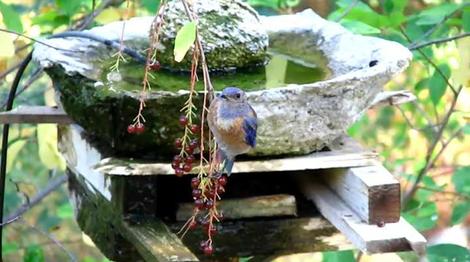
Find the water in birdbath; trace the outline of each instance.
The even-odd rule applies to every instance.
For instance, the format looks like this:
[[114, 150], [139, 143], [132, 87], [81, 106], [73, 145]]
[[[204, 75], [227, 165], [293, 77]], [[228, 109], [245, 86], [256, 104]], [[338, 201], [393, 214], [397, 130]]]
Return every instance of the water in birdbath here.
[[[263, 67], [241, 69], [234, 72], [225, 73], [215, 72], [211, 74], [211, 78], [213, 85], [216, 90], [221, 90], [225, 87], [230, 86], [236, 86], [245, 90], [256, 90], [279, 87], [289, 84], [302, 84], [311, 83], [325, 79], [329, 74], [328, 70], [322, 66], [323, 63], [314, 64], [308, 63], [283, 55], [271, 53], [271, 60]], [[142, 87], [142, 81], [144, 73], [144, 66], [135, 63], [129, 62], [120, 65], [119, 72], [115, 71], [110, 71], [111, 64], [105, 69], [101, 75], [101, 81], [111, 90], [139, 91]], [[149, 77], [150, 86], [153, 90], [164, 91], [175, 91], [187, 89], [189, 82], [189, 78], [188, 73], [176, 73], [165, 70], [163, 65], [161, 70], [154, 74], [155, 78]], [[199, 81], [197, 89], [202, 90], [202, 81]], [[114, 60], [107, 63], [114, 62]]]

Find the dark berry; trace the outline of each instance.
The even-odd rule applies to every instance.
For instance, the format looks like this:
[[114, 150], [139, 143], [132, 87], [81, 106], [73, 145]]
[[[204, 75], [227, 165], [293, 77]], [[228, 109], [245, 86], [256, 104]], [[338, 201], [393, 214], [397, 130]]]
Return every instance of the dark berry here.
[[179, 118], [179, 124], [184, 127], [188, 124], [188, 119], [185, 115], [181, 115]]
[[198, 187], [200, 183], [200, 179], [196, 177], [195, 177], [193, 178], [192, 178], [191, 182], [191, 186], [194, 190], [194, 188], [198, 188]]
[[181, 149], [182, 147], [182, 143], [183, 143], [181, 138], [178, 138], [176, 139], [174, 145], [175, 143], [175, 148], [177, 149]]
[[191, 220], [193, 221], [189, 222], [188, 227], [188, 229], [192, 230], [196, 229], [197, 225], [197, 222], [195, 220]]
[[144, 124], [140, 123], [137, 123], [135, 126], [135, 133], [137, 134], [141, 134], [145, 131], [145, 127]]
[[199, 147], [199, 143], [198, 140], [194, 139], [190, 141], [189, 146], [190, 148], [195, 149]]
[[201, 250], [205, 250], [204, 249], [207, 245], [209, 243], [205, 240], [203, 240], [200, 242], [200, 246]]
[[193, 189], [192, 191], [192, 195], [194, 199], [199, 199], [201, 197], [202, 193], [203, 192], [199, 189]]
[[190, 172], [192, 169], [192, 165], [190, 164], [184, 164], [182, 169], [186, 172]]
[[157, 60], [153, 61], [150, 65], [149, 63], [149, 67], [152, 71], [156, 71], [160, 70], [160, 68], [161, 66], [159, 61]]
[[174, 162], [178, 164], [180, 164], [183, 160], [183, 158], [179, 155], [175, 155], [173, 159], [173, 163]]
[[218, 178], [218, 184], [222, 186], [225, 186], [227, 183], [227, 176], [223, 175], [222, 176]]
[[197, 134], [199, 131], [200, 130], [199, 125], [195, 124], [193, 124], [190, 126], [190, 130], [193, 134]]
[[173, 169], [181, 168], [180, 167], [180, 163], [177, 161], [172, 161], [171, 165]]
[[212, 255], [214, 251], [212, 246], [213, 245], [210, 244], [206, 245], [203, 249], [204, 254], [210, 256], [208, 255]]
[[201, 198], [197, 199], [194, 201], [194, 203], [195, 207], [199, 209], [202, 209], [204, 207], [204, 203], [203, 199], [199, 199]]
[[205, 208], [210, 209], [214, 207], [214, 203], [213, 200], [209, 199], [205, 202]]
[[183, 169], [179, 168], [176, 168], [175, 171], [175, 175], [179, 177], [183, 176], [184, 174], [184, 173]]
[[134, 125], [130, 124], [132, 125], [128, 125], [127, 130], [128, 133], [130, 134], [134, 134], [136, 132], [136, 128], [135, 125]]
[[185, 152], [190, 155], [194, 153], [194, 149], [189, 146], [186, 146], [185, 148]]
[[194, 160], [195, 162], [195, 157], [193, 155], [189, 155], [185, 160], [185, 163], [188, 164], [193, 164]]

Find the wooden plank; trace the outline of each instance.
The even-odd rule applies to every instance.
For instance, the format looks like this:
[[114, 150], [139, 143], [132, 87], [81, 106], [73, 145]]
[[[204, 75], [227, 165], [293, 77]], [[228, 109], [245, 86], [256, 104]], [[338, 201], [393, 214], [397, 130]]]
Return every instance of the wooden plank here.
[[[264, 261], [259, 256], [274, 256], [307, 252], [341, 250], [354, 248], [348, 240], [341, 234], [326, 220], [320, 217], [305, 217], [301, 218], [286, 218], [263, 220], [256, 219], [224, 221], [219, 224], [217, 234], [214, 238], [214, 245], [215, 251], [213, 257], [218, 258], [210, 261], [227, 261], [228, 257], [242, 257], [256, 256], [259, 261]], [[200, 250], [199, 244], [201, 240], [207, 239], [207, 236], [203, 230], [195, 230], [187, 233], [182, 241], [192, 251], [197, 255], [207, 259]], [[168, 225], [175, 233], [181, 228], [182, 223]]]
[[[331, 146], [331, 151], [315, 152], [311, 154], [303, 156], [295, 156], [276, 159], [264, 160], [236, 161], [232, 173], [268, 172], [285, 171], [299, 171], [321, 169], [362, 166], [374, 164], [377, 159], [377, 154], [373, 152], [366, 150], [359, 145], [360, 144], [348, 137], [343, 137], [340, 142]], [[105, 158], [95, 166], [96, 170], [106, 175], [174, 175], [174, 171], [169, 163], [155, 163], [136, 161], [132, 159]], [[193, 168], [193, 172], [197, 173], [199, 171]]]
[[406, 251], [413, 250], [420, 254], [424, 254], [426, 245], [426, 241], [424, 237], [411, 226], [407, 221], [402, 218], [396, 223], [390, 223], [382, 225], [370, 225], [361, 221], [360, 217], [354, 212], [334, 193], [325, 185], [317, 180], [315, 181], [312, 176], [304, 176], [299, 183], [305, 196], [314, 202], [324, 217], [326, 218], [337, 228], [359, 249], [368, 253], [376, 253]]
[[[260, 196], [245, 198], [221, 200], [217, 202], [218, 209], [223, 210], [224, 215], [224, 219], [235, 219], [246, 218], [263, 217], [286, 216], [297, 216], [297, 206], [295, 197], [291, 195], [281, 194], [277, 195]], [[191, 217], [193, 213], [194, 203], [183, 203], [178, 206], [177, 214], [176, 217], [177, 221], [185, 221]]]
[[32, 123], [30, 124], [45, 123], [70, 124], [74, 122], [72, 120], [62, 109], [45, 106], [20, 106], [12, 110], [4, 112], [0, 112], [0, 123], [4, 124], [7, 123], [11, 124], [16, 123]]
[[170, 231], [163, 222], [158, 219], [153, 219], [152, 221], [144, 222], [132, 225], [128, 223], [124, 222], [124, 235], [129, 241], [133, 243], [145, 261], [151, 262], [160, 261], [158, 262], [177, 261], [199, 261], [197, 257], [187, 248], [175, 234]]
[[400, 185], [398, 180], [381, 165], [377, 164], [372, 166], [357, 167], [346, 169], [338, 169], [325, 172], [322, 178], [331, 189], [365, 222], [369, 224], [386, 223], [391, 223], [398, 222], [400, 218]]

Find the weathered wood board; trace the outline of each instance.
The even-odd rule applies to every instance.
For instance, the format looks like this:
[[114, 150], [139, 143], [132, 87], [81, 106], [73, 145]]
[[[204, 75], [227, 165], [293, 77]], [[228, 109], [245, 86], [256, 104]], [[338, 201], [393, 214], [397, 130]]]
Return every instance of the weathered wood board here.
[[154, 219], [150, 221], [142, 221], [137, 224], [131, 224], [124, 221], [124, 236], [135, 245], [138, 251], [147, 262], [155, 262], [153, 261], [165, 262], [176, 261], [174, 262], [195, 261], [199, 261], [199, 259], [183, 244], [178, 236], [171, 232], [163, 222], [158, 219]]
[[361, 221], [361, 218], [344, 202], [334, 193], [328, 187], [312, 177], [304, 176], [301, 181], [302, 190], [305, 196], [314, 202], [324, 217], [326, 218], [348, 238], [358, 249], [368, 253], [377, 253], [405, 251], [413, 250], [420, 254], [425, 253], [426, 242], [425, 238], [410, 225], [407, 221], [402, 218], [396, 223], [386, 223], [382, 225], [370, 225]]
[[[297, 216], [297, 208], [295, 196], [284, 194], [277, 194], [279, 195], [259, 196], [246, 198], [222, 200], [217, 202], [218, 209], [223, 211], [224, 219], [239, 219], [243, 218], [266, 217]], [[176, 218], [179, 221], [185, 221], [191, 217], [193, 213], [194, 205], [193, 203], [181, 203], [178, 208]]]
[[15, 123], [30, 123], [34, 124], [41, 123], [47, 123], [70, 124], [74, 121], [61, 109], [52, 107], [44, 106], [20, 106], [10, 111], [0, 112], [0, 124], [8, 123], [12, 124]]
[[[309, 155], [287, 157], [279, 159], [243, 161], [236, 161], [232, 173], [267, 172], [281, 172], [334, 168], [363, 166], [374, 164], [377, 159], [377, 154], [373, 152], [366, 150], [358, 143], [349, 137], [344, 136], [338, 143], [334, 144], [330, 147], [330, 151], [315, 152]], [[174, 173], [170, 163], [157, 163], [141, 162], [128, 159], [106, 158], [94, 167], [96, 170], [106, 175], [173, 175]]]
[[369, 224], [386, 223], [391, 223], [398, 222], [400, 218], [400, 185], [398, 180], [380, 164], [362, 167], [355, 167], [344, 169], [338, 169], [325, 171], [322, 177], [326, 183], [362, 220]]

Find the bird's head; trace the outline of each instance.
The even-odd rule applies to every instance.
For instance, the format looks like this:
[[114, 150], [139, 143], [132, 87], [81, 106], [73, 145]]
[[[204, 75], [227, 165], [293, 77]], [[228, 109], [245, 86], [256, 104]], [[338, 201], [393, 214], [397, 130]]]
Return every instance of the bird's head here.
[[225, 101], [236, 103], [242, 103], [246, 102], [246, 95], [244, 91], [238, 88], [234, 87], [226, 87], [222, 92], [219, 97]]

